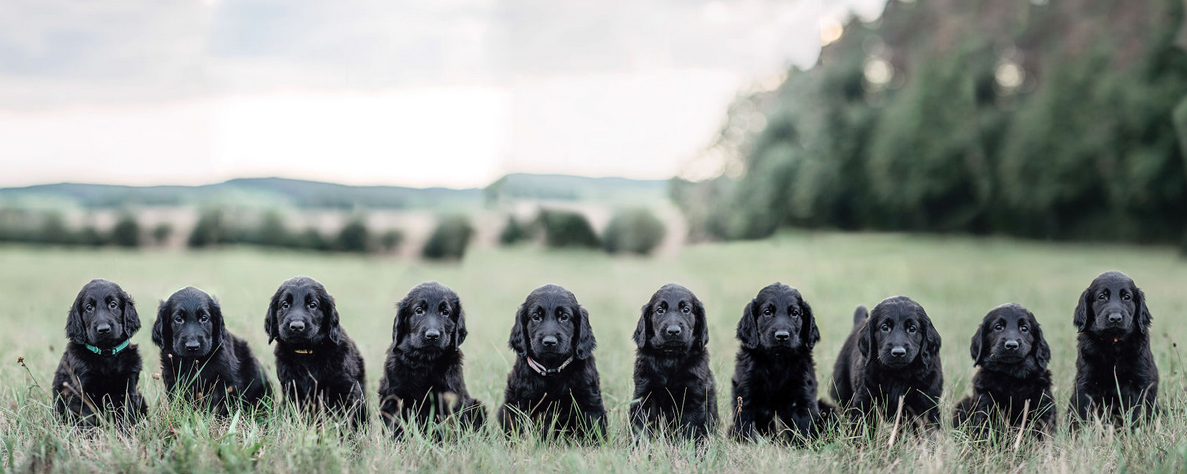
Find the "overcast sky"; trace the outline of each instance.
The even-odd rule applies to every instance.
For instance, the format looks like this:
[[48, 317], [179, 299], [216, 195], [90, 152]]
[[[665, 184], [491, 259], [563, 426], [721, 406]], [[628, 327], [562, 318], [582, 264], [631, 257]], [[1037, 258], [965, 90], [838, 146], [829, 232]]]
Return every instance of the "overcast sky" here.
[[4, 0], [0, 12], [0, 187], [65, 181], [125, 184], [205, 184], [235, 177], [278, 176], [349, 183], [464, 187], [483, 186], [507, 172], [538, 172], [659, 179], [671, 177], [708, 143], [738, 91], [782, 73], [789, 65], [814, 65], [820, 48], [820, 25], [854, 14], [873, 20], [885, 0], [505, 0], [372, 0]]

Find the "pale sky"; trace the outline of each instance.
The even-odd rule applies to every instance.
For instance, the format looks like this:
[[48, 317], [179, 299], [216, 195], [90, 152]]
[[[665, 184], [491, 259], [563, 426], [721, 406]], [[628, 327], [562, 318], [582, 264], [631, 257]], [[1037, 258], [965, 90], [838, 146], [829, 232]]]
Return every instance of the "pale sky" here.
[[431, 1], [193, 0], [5, 0], [0, 10], [0, 187], [67, 181], [121, 184], [205, 184], [237, 177], [277, 176], [357, 184], [480, 187], [511, 171], [663, 179], [676, 175], [710, 140], [738, 92], [784, 72], [790, 65], [811, 66], [820, 52], [820, 26], [855, 14], [867, 20], [878, 16], [885, 0], [435, 0]]

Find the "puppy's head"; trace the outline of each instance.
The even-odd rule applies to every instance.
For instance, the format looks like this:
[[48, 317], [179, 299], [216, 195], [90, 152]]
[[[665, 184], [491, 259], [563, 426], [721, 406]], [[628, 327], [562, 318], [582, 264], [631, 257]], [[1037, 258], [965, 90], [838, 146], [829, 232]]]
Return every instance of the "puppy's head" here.
[[102, 279], [95, 279], [85, 285], [78, 294], [69, 312], [66, 327], [66, 336], [77, 344], [89, 344], [103, 348], [112, 347], [131, 337], [141, 326], [132, 298], [118, 284]]
[[991, 370], [1013, 372], [1021, 366], [1031, 364], [1036, 369], [1045, 369], [1050, 359], [1050, 350], [1035, 316], [1021, 305], [1011, 303], [996, 307], [988, 313], [972, 338], [970, 349], [975, 366], [979, 365]]
[[1147, 307], [1144, 294], [1128, 276], [1121, 272], [1109, 271], [1098, 276], [1081, 295], [1074, 316], [1074, 324], [1080, 332], [1088, 333], [1100, 339], [1124, 339], [1136, 333], [1147, 334], [1153, 319]]
[[538, 288], [531, 293], [519, 308], [509, 341], [509, 346], [521, 356], [530, 356], [551, 362], [563, 360], [570, 356], [580, 359], [587, 359], [597, 345], [588, 318], [588, 313], [578, 302], [573, 294], [560, 286], [550, 284]]
[[393, 327], [393, 347], [406, 351], [438, 351], [447, 350], [456, 351], [466, 337], [465, 317], [458, 295], [448, 287], [436, 282], [426, 282], [415, 287], [397, 305], [397, 314]]
[[671, 351], [687, 352], [691, 349], [703, 349], [709, 340], [704, 306], [689, 289], [677, 284], [669, 284], [659, 288], [644, 307], [633, 337], [639, 349], [649, 348]]
[[341, 340], [342, 331], [339, 325], [339, 317], [333, 298], [320, 283], [309, 277], [299, 276], [283, 282], [272, 298], [265, 320], [265, 330], [269, 336], [269, 343], [276, 339], [286, 343], [299, 344], [317, 344], [329, 339], [331, 343], [337, 344]]
[[811, 350], [820, 337], [811, 308], [796, 289], [780, 283], [774, 283], [762, 289], [758, 294], [745, 308], [737, 329], [737, 337], [746, 349], [760, 349], [777, 352]]
[[193, 287], [187, 287], [177, 291], [159, 305], [157, 317], [153, 327], [152, 341], [163, 350], [186, 357], [206, 357], [224, 340], [224, 325], [220, 306], [216, 300], [205, 292]]
[[940, 348], [941, 339], [931, 322], [923, 307], [909, 298], [902, 296], [898, 296], [885, 299], [874, 307], [865, 323], [859, 330], [858, 347], [867, 360], [876, 360], [889, 368], [902, 368], [916, 361], [928, 366], [932, 364]]

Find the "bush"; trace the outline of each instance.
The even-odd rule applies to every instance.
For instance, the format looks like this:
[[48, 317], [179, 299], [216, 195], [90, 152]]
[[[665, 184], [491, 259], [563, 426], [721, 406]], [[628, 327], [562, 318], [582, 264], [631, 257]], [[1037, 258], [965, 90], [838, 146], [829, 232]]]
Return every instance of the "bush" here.
[[111, 235], [111, 239], [114, 244], [121, 247], [134, 248], [139, 247], [141, 243], [140, 232], [140, 226], [134, 215], [130, 214], [123, 214], [119, 219], [113, 229]]
[[174, 230], [172, 224], [166, 222], [162, 222], [155, 226], [152, 231], [152, 237], [155, 244], [159, 246], [164, 245], [172, 235]]
[[369, 232], [365, 220], [361, 217], [355, 217], [348, 221], [339, 232], [335, 240], [334, 247], [338, 251], [349, 252], [364, 253], [368, 251], [369, 243]]
[[331, 242], [323, 236], [316, 228], [309, 228], [299, 236], [296, 237], [293, 245], [297, 248], [320, 251], [327, 251], [331, 250]]
[[109, 238], [100, 232], [92, 225], [87, 225], [80, 230], [75, 236], [74, 240], [77, 244], [87, 246], [100, 247], [109, 243]]
[[666, 232], [663, 222], [648, 209], [639, 208], [620, 211], [613, 216], [603, 235], [603, 246], [606, 251], [612, 253], [625, 252], [646, 255], [651, 253], [662, 241]]
[[530, 239], [531, 235], [529, 226], [521, 222], [513, 215], [508, 215], [507, 221], [502, 230], [499, 237], [500, 243], [504, 245], [512, 245]]
[[212, 209], [202, 212], [199, 218], [187, 241], [188, 246], [192, 248], [201, 248], [218, 245], [223, 241], [225, 231], [223, 228], [223, 218], [222, 211], [217, 209]]
[[600, 247], [600, 242], [592, 227], [584, 215], [576, 212], [556, 210], [541, 210], [536, 223], [543, 229], [546, 245], [553, 247], [582, 247], [595, 248]]
[[31, 236], [29, 241], [36, 243], [40, 243], [56, 245], [68, 245], [73, 243], [73, 237], [65, 222], [65, 218], [60, 213], [49, 213], [44, 216], [40, 229]]
[[285, 224], [283, 216], [279, 212], [273, 211], [269, 211], [263, 216], [255, 233], [255, 243], [266, 246], [285, 247], [290, 247], [296, 244], [295, 240], [290, 234]]
[[440, 259], [459, 260], [463, 257], [471, 239], [474, 233], [474, 229], [467, 216], [460, 215], [442, 217], [423, 248], [422, 255], [429, 259]]
[[391, 253], [396, 251], [404, 241], [404, 233], [398, 229], [389, 229], [379, 236], [378, 241], [379, 246], [382, 251]]

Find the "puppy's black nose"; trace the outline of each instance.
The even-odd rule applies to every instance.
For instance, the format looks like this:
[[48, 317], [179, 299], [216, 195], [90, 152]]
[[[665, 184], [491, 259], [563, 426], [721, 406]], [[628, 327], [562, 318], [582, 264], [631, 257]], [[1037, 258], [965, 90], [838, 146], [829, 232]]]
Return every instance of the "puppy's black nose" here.
[[680, 334], [681, 332], [681, 328], [677, 325], [671, 325], [666, 328], [666, 333], [671, 336], [675, 336]]
[[1108, 321], [1112, 323], [1118, 323], [1122, 321], [1123, 317], [1120, 313], [1110, 313], [1108, 316]]
[[186, 349], [189, 351], [195, 351], [199, 349], [199, 345], [201, 345], [196, 341], [187, 341], [185, 344]]
[[557, 338], [553, 336], [547, 336], [542, 339], [542, 343], [546, 346], [555, 346], [558, 342]]
[[294, 321], [289, 324], [289, 329], [295, 332], [302, 332], [305, 328], [305, 323], [300, 321]]
[[108, 334], [111, 330], [111, 326], [108, 324], [101, 324], [97, 326], [96, 327], [96, 332], [100, 334]]
[[425, 339], [432, 341], [437, 340], [440, 336], [440, 331], [432, 329], [425, 331], [424, 335]]
[[777, 340], [780, 341], [784, 341], [789, 339], [790, 338], [790, 334], [788, 331], [784, 330], [779, 330], [781, 331], [776, 331], [774, 335]]
[[905, 348], [903, 347], [893, 347], [890, 352], [893, 357], [901, 357], [905, 356], [907, 352]]
[[1019, 341], [1009, 340], [1004, 343], [1005, 350], [1006, 349], [1012, 351], [1017, 350], [1019, 347]]

